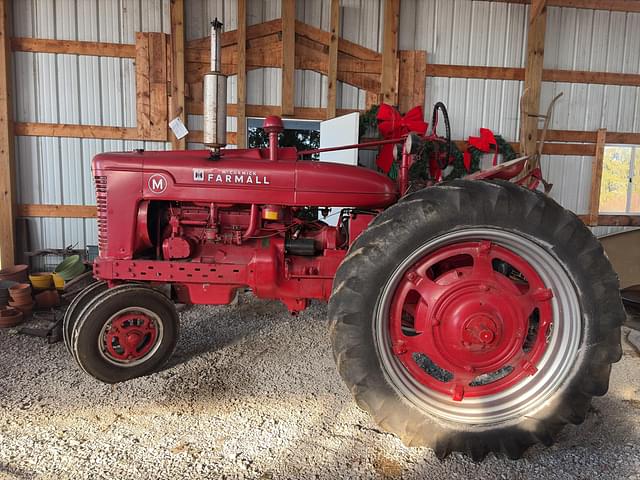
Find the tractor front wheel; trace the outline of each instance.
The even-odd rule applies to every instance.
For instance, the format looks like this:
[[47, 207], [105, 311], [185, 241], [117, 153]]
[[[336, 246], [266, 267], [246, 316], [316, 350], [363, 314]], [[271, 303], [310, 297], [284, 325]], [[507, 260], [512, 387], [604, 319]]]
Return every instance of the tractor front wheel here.
[[539, 442], [549, 445], [564, 424], [583, 421], [592, 396], [607, 392], [611, 363], [621, 358], [620, 327], [625, 316], [618, 292], [618, 280], [600, 245], [582, 221], [547, 197], [508, 183], [457, 181], [416, 192], [383, 213], [355, 242], [336, 275], [329, 310], [334, 355], [341, 375], [361, 407], [369, 412], [382, 427], [400, 436], [407, 445], [430, 445], [441, 458], [453, 451], [462, 451], [479, 460], [492, 450], [518, 459], [529, 445]]
[[146, 286], [135, 284], [126, 284], [99, 293], [88, 302], [77, 316], [73, 325], [69, 343], [75, 358], [82, 369], [89, 374], [106, 383], [117, 383], [154, 372], [167, 361], [174, 349], [178, 335], [178, 317], [174, 303], [163, 294]]

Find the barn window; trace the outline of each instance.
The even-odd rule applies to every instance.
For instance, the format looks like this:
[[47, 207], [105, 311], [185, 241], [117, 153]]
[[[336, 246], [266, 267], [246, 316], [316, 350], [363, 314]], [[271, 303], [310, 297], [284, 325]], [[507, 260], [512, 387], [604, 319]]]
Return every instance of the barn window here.
[[[299, 150], [307, 150], [320, 148], [320, 122], [316, 121], [293, 120], [283, 119], [284, 130], [279, 137], [279, 145], [283, 147], [295, 147]], [[249, 118], [247, 122], [248, 136], [248, 148], [268, 148], [268, 136], [262, 127], [264, 119], [253, 118]]]
[[631, 213], [636, 214], [640, 213], [640, 146], [607, 146], [604, 153], [600, 201], [600, 213]]

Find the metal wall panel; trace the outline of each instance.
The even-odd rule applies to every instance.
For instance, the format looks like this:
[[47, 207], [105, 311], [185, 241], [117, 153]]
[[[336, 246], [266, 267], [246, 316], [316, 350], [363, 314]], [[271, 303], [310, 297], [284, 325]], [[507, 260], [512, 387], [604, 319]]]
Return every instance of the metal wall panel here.
[[[545, 68], [610, 72], [617, 73], [640, 73], [640, 14], [566, 8], [549, 8], [545, 52]], [[571, 84], [556, 82], [542, 82], [541, 104], [546, 106], [557, 93], [564, 93], [554, 112], [551, 128], [563, 130], [587, 130], [592, 131], [602, 128], [618, 132], [640, 132], [640, 88], [610, 85]], [[555, 186], [552, 196], [563, 205], [580, 214], [588, 213], [591, 182], [591, 168], [594, 157], [571, 157], [553, 156], [543, 159], [543, 171]]]
[[[399, 44], [401, 49], [427, 51], [427, 62], [434, 64], [475, 65], [504, 67], [524, 67], [528, 7], [524, 5], [466, 0], [438, 0], [426, 2], [419, 0], [402, 0], [401, 7]], [[519, 127], [519, 99], [522, 92], [522, 82], [493, 80], [436, 78], [428, 77], [426, 83], [425, 113], [429, 116], [434, 103], [441, 100], [447, 105], [451, 121], [452, 135], [455, 139], [465, 139], [471, 135], [477, 135], [479, 127], [489, 128], [511, 140], [516, 139]]]
[[[13, 57], [13, 83], [14, 119], [19, 122], [43, 122], [132, 127], [136, 125], [135, 108], [135, 67], [132, 59], [126, 59], [57, 54], [14, 52]], [[13, 0], [13, 36], [121, 43], [135, 43], [135, 31], [170, 32], [169, 0]], [[165, 142], [141, 142], [45, 137], [16, 137], [17, 203], [83, 204], [94, 205], [95, 199], [90, 170], [90, 160], [96, 154], [104, 151], [167, 148]], [[31, 249], [61, 248], [71, 245], [78, 248], [97, 243], [96, 221], [91, 219], [33, 218], [29, 220]]]

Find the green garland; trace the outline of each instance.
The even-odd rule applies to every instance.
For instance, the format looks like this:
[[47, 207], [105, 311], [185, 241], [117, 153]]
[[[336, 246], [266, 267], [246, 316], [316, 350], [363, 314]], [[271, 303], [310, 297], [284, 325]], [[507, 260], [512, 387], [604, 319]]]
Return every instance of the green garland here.
[[[455, 143], [451, 143], [451, 154], [449, 165], [445, 170], [443, 180], [452, 180], [457, 178], [461, 178], [474, 172], [479, 171], [482, 157], [485, 153], [471, 146], [467, 146], [471, 156], [471, 163], [469, 172], [465, 167], [464, 162], [464, 156]], [[420, 158], [411, 166], [409, 174], [410, 180], [420, 180], [422, 181], [431, 180], [429, 172], [429, 165], [434, 153], [434, 142], [427, 142], [424, 147]], [[361, 115], [359, 127], [360, 139], [370, 129], [375, 129], [377, 132], [377, 119], [378, 105], [371, 108]], [[499, 154], [503, 155], [503, 161], [514, 160], [517, 156], [510, 144], [501, 135], [495, 135], [497, 145]], [[388, 174], [392, 179], [396, 179], [398, 175], [399, 165], [395, 159]]]

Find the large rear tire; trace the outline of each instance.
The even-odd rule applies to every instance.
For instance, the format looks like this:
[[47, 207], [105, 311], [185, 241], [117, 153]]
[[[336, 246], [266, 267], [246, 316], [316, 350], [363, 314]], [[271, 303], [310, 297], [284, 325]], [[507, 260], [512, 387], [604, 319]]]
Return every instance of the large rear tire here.
[[611, 364], [621, 357], [620, 327], [625, 317], [618, 290], [618, 280], [600, 245], [583, 223], [548, 197], [505, 182], [484, 182], [459, 180], [413, 193], [380, 215], [354, 243], [336, 275], [329, 310], [331, 340], [339, 372], [361, 408], [367, 410], [379, 425], [400, 437], [406, 445], [429, 445], [441, 459], [452, 451], [462, 451], [479, 461], [489, 452], [501, 452], [518, 459], [530, 445], [541, 442], [549, 446], [564, 424], [583, 422], [592, 396], [607, 393]]

